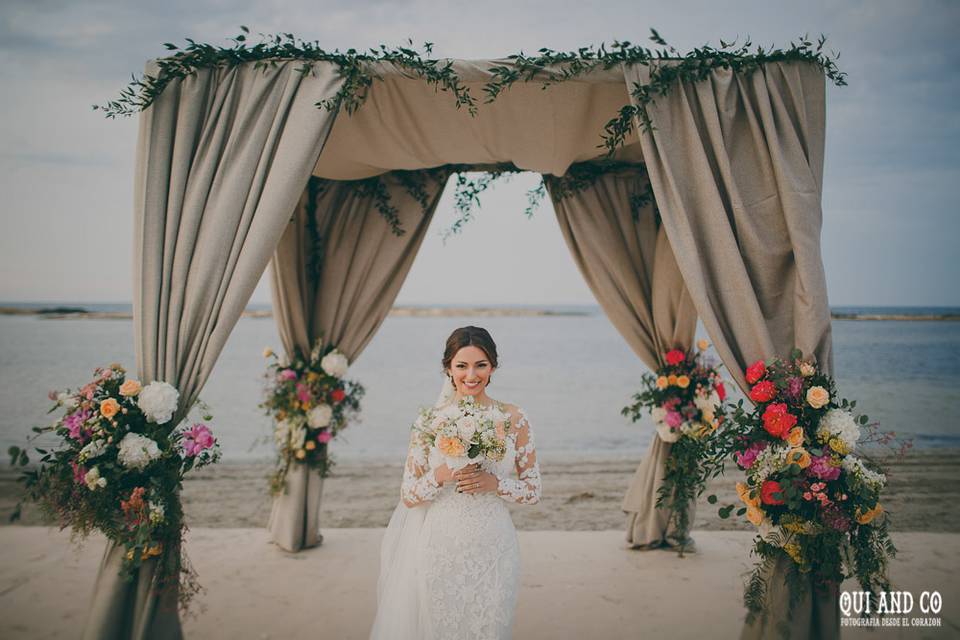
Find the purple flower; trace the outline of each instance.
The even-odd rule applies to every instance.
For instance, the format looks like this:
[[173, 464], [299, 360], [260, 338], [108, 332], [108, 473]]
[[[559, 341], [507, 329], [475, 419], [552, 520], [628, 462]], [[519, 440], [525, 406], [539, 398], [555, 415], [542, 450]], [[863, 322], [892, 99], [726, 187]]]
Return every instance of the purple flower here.
[[194, 424], [190, 431], [185, 433], [182, 441], [182, 445], [184, 453], [187, 457], [193, 457], [200, 454], [205, 449], [213, 448], [215, 440], [211, 432], [208, 427], [202, 424]]
[[792, 377], [788, 380], [785, 392], [787, 397], [793, 400], [800, 398], [803, 390], [803, 379], [800, 377]]
[[844, 532], [849, 530], [851, 523], [850, 518], [837, 507], [831, 507], [824, 510], [822, 514], [824, 522], [827, 526], [832, 528], [837, 531]]
[[829, 455], [824, 455], [820, 456], [811, 456], [811, 464], [807, 467], [806, 471], [808, 475], [827, 481], [836, 480], [840, 475], [841, 469], [831, 464]]
[[759, 453], [767, 447], [767, 443], [764, 441], [756, 441], [749, 446], [746, 450], [735, 452], [734, 456], [738, 465], [744, 469], [748, 469], [752, 467]]
[[278, 374], [278, 378], [282, 381], [289, 381], [297, 379], [297, 372], [289, 368], [281, 370]]
[[665, 422], [672, 428], [678, 428], [683, 423], [683, 419], [680, 413], [675, 411], [668, 411], [665, 417]]
[[67, 416], [63, 420], [63, 425], [68, 429], [70, 437], [83, 443], [89, 435], [88, 429], [84, 429], [84, 422], [90, 418], [91, 414], [89, 410], [85, 410], [76, 411]]

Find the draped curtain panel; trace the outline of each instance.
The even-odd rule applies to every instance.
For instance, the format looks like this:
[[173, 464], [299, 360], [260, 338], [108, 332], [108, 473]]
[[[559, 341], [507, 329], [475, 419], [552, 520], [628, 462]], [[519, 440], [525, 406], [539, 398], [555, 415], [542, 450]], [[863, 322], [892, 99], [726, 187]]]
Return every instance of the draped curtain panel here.
[[[181, 392], [177, 422], [195, 401], [230, 333], [246, 305], [275, 248], [306, 185], [334, 122], [334, 114], [317, 108], [314, 103], [334, 96], [342, 82], [333, 65], [317, 64], [309, 74], [300, 73], [303, 62], [286, 62], [257, 70], [252, 63], [231, 68], [201, 69], [189, 77], [173, 81], [141, 116], [135, 181], [134, 272], [133, 312], [138, 373], [143, 384], [160, 379], [173, 385]], [[88, 638], [181, 638], [176, 606], [160, 602], [143, 584], [152, 584], [152, 564], [145, 564], [134, 583], [120, 584], [116, 571], [122, 549], [110, 544], [103, 559], [84, 636]], [[147, 73], [156, 74], [156, 68], [148, 66]]]
[[[788, 355], [794, 346], [815, 357], [826, 372], [832, 371], [831, 321], [820, 247], [825, 118], [825, 77], [818, 65], [808, 62], [772, 62], [749, 74], [714, 68], [703, 80], [681, 82], [646, 108], [654, 130], [641, 132], [641, 146], [665, 230], [698, 313], [728, 371], [744, 391], [748, 390], [743, 371], [754, 360]], [[743, 637], [767, 637], [770, 630], [783, 626], [793, 638], [830, 638], [839, 636], [838, 599], [812, 598], [787, 621], [787, 590], [779, 589], [770, 594], [766, 616], [743, 628]], [[649, 68], [641, 65], [624, 65], [627, 86], [649, 83]]]
[[[639, 210], [636, 221], [630, 205], [631, 197], [646, 191], [648, 178], [639, 171], [602, 175], [588, 189], [557, 198], [551, 178], [547, 181], [562, 234], [580, 271], [606, 314], [633, 350], [652, 371], [663, 364], [664, 353], [674, 347], [689, 349], [693, 340], [697, 319], [692, 301], [684, 285], [669, 242], [662, 227], [657, 221], [652, 201]], [[622, 507], [628, 514], [627, 540], [634, 547], [652, 547], [680, 542], [671, 527], [669, 510], [656, 507], [657, 496], [665, 474], [665, 466], [671, 446], [654, 434], [650, 447], [628, 488]], [[688, 505], [692, 521], [695, 515], [695, 501]]]
[[[448, 173], [433, 181], [427, 180], [425, 186], [426, 206], [409, 194], [395, 174], [386, 174], [383, 179], [404, 231], [403, 235], [397, 236], [377, 209], [374, 196], [360, 193], [351, 183], [318, 179], [305, 193], [273, 256], [271, 281], [274, 312], [283, 345], [289, 356], [297, 349], [306, 354], [322, 335], [324, 348], [334, 345], [353, 363], [372, 338], [388, 314], [420, 248], [440, 198]], [[288, 474], [288, 492], [274, 498], [268, 527], [274, 542], [290, 552], [319, 543], [317, 518], [322, 480], [318, 471], [309, 472], [305, 465], [295, 464]], [[312, 225], [317, 231], [318, 243], [310, 231]], [[307, 218], [311, 211], [315, 213], [312, 223]]]
[[[726, 69], [713, 69], [703, 81], [681, 82], [646, 108], [655, 130], [641, 132], [641, 146], [666, 231], [697, 312], [732, 377], [745, 390], [744, 368], [757, 359], [788, 355], [794, 346], [815, 357], [827, 372], [832, 369], [830, 314], [820, 248], [825, 112], [825, 76], [816, 64], [805, 62], [771, 62], [749, 75]], [[627, 85], [649, 82], [649, 69], [642, 65], [624, 65]]]

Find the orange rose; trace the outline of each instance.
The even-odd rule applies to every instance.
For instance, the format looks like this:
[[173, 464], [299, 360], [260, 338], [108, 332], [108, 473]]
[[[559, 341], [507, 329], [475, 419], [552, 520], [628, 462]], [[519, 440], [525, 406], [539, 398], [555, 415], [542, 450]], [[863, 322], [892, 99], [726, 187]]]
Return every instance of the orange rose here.
[[697, 344], [697, 346], [700, 351], [704, 351], [708, 349], [710, 342], [706, 339], [700, 339]]
[[760, 526], [763, 521], [764, 517], [762, 510], [756, 507], [752, 506], [748, 506], [747, 509], [746, 516], [749, 521], [756, 526]]
[[791, 447], [796, 448], [802, 446], [804, 439], [804, 434], [803, 429], [799, 427], [795, 427], [790, 430], [786, 438], [786, 441]]
[[659, 376], [656, 382], [657, 387], [662, 390], [668, 388], [668, 381], [667, 377], [663, 376]]
[[436, 448], [443, 454], [450, 457], [461, 457], [467, 452], [462, 441], [456, 437], [441, 436], [436, 439]]
[[807, 391], [806, 398], [809, 405], [815, 409], [821, 408], [829, 403], [830, 397], [829, 392], [824, 388], [820, 386], [813, 386]]
[[121, 386], [119, 390], [120, 394], [126, 397], [136, 396], [142, 389], [140, 382], [134, 379], [127, 379]]
[[295, 453], [295, 458], [303, 460], [306, 456], [306, 451], [303, 449], [297, 449]]
[[668, 380], [668, 384], [669, 386], [673, 386], [677, 384], [678, 379], [676, 375], [674, 374], [670, 374], [667, 379]]
[[308, 440], [305, 444], [305, 448], [308, 450], [312, 450], [316, 448], [316, 443], [312, 440]]
[[870, 522], [883, 512], [883, 506], [878, 502], [874, 508], [862, 513], [858, 507], [856, 514], [856, 519], [859, 524], [867, 524]]
[[120, 411], [120, 406], [116, 399], [112, 398], [108, 398], [100, 403], [100, 413], [109, 420]]
[[684, 389], [688, 387], [690, 383], [690, 378], [685, 375], [680, 375], [677, 379], [676, 383], [679, 387]]
[[807, 468], [811, 463], [811, 458], [808, 452], [802, 448], [794, 448], [789, 451], [787, 458], [788, 463], [796, 464], [802, 469]]
[[749, 507], [759, 508], [760, 500], [759, 496], [754, 497], [750, 497], [751, 488], [743, 482], [736, 482], [736, 488], [739, 498]]

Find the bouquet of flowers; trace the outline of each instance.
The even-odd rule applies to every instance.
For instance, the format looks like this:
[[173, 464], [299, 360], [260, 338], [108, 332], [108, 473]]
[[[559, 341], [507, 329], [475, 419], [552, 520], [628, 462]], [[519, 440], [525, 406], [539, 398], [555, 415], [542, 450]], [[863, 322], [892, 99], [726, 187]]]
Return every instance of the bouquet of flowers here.
[[[795, 349], [788, 360], [757, 361], [745, 371], [754, 408], [745, 410], [743, 400], [733, 410], [729, 427], [724, 436], [739, 468], [746, 472], [746, 482], [737, 483], [737, 492], [744, 505], [737, 511], [760, 529], [753, 550], [760, 560], [747, 584], [745, 599], [751, 618], [763, 609], [767, 583], [777, 558], [790, 558], [792, 570], [786, 575], [792, 598], [800, 596], [805, 584], [800, 575], [811, 575], [817, 589], [855, 575], [864, 590], [873, 594], [890, 589], [886, 566], [896, 551], [888, 532], [888, 522], [879, 498], [887, 479], [881, 469], [858, 452], [865, 442], [888, 443], [893, 434], [879, 434], [864, 415], [854, 415], [856, 403], [838, 399], [835, 381]], [[728, 517], [734, 505], [721, 508], [720, 517]]]
[[277, 465], [271, 480], [271, 490], [275, 495], [286, 491], [286, 477], [291, 464], [302, 464], [318, 469], [325, 475], [333, 464], [327, 453], [327, 444], [359, 414], [360, 402], [366, 390], [358, 383], [343, 379], [349, 365], [346, 357], [332, 346], [322, 353], [322, 342], [318, 339], [310, 355], [305, 355], [297, 351], [291, 361], [279, 357], [270, 348], [264, 349], [264, 357], [272, 358], [267, 371], [267, 398], [259, 405], [276, 421], [273, 433], [278, 455]]
[[[707, 478], [719, 472], [714, 464], [710, 439], [722, 420], [718, 410], [726, 395], [718, 364], [705, 355], [710, 343], [700, 339], [697, 352], [674, 349], [664, 354], [665, 364], [653, 374], [643, 374], [641, 391], [633, 396], [634, 404], [622, 408], [622, 414], [637, 422], [646, 410], [651, 414], [660, 440], [673, 445], [667, 459], [664, 480], [658, 491], [657, 506], [670, 509], [670, 518], [681, 540], [688, 540], [690, 524], [687, 505], [704, 491]], [[681, 544], [679, 551], [682, 556], [685, 544]]]
[[[95, 528], [126, 550], [120, 576], [131, 579], [135, 569], [150, 557], [160, 556], [157, 575], [160, 588], [171, 584], [171, 578], [180, 577], [180, 605], [185, 607], [198, 588], [180, 544], [185, 527], [179, 495], [185, 473], [219, 460], [219, 446], [207, 425], [200, 423], [178, 430], [172, 420], [179, 402], [179, 392], [166, 382], [157, 381], [144, 386], [137, 380], [128, 378], [119, 363], [95, 370], [94, 379], [77, 391], [51, 392], [52, 412], [62, 410], [64, 414], [48, 427], [34, 427], [35, 438], [51, 431], [60, 441], [54, 449], [35, 448], [41, 456], [38, 468], [24, 471], [19, 480], [26, 485], [26, 499], [37, 502], [45, 516], [57, 521], [61, 528], [72, 527], [72, 540], [83, 539]], [[26, 466], [29, 462], [27, 451], [16, 446], [9, 449], [13, 465]], [[20, 518], [22, 504], [18, 504], [10, 520]]]
[[506, 451], [505, 439], [510, 423], [510, 414], [499, 404], [489, 408], [479, 406], [472, 396], [465, 396], [456, 404], [449, 404], [438, 411], [434, 408], [421, 409], [421, 418], [418, 423], [424, 425], [420, 430], [424, 439], [430, 446], [429, 462], [433, 467], [445, 463], [451, 470], [458, 470], [472, 463], [497, 462], [503, 459]]

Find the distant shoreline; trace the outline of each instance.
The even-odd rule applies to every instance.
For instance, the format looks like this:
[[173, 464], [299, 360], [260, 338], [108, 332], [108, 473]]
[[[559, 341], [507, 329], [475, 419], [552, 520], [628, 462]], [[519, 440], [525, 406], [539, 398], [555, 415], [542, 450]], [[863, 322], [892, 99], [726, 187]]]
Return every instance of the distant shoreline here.
[[[594, 315], [589, 310], [562, 310], [545, 308], [475, 307], [442, 307], [394, 306], [388, 315], [400, 317], [564, 317]], [[31, 308], [24, 307], [0, 306], [0, 315], [23, 316], [38, 316], [48, 319], [108, 319], [127, 320], [132, 319], [132, 313], [127, 311], [92, 311], [80, 306], [55, 306]], [[835, 320], [891, 321], [960, 321], [960, 313], [905, 314], [901, 313], [854, 313], [835, 311], [830, 316]], [[268, 309], [247, 310], [241, 316], [245, 318], [272, 318], [272, 311]]]

